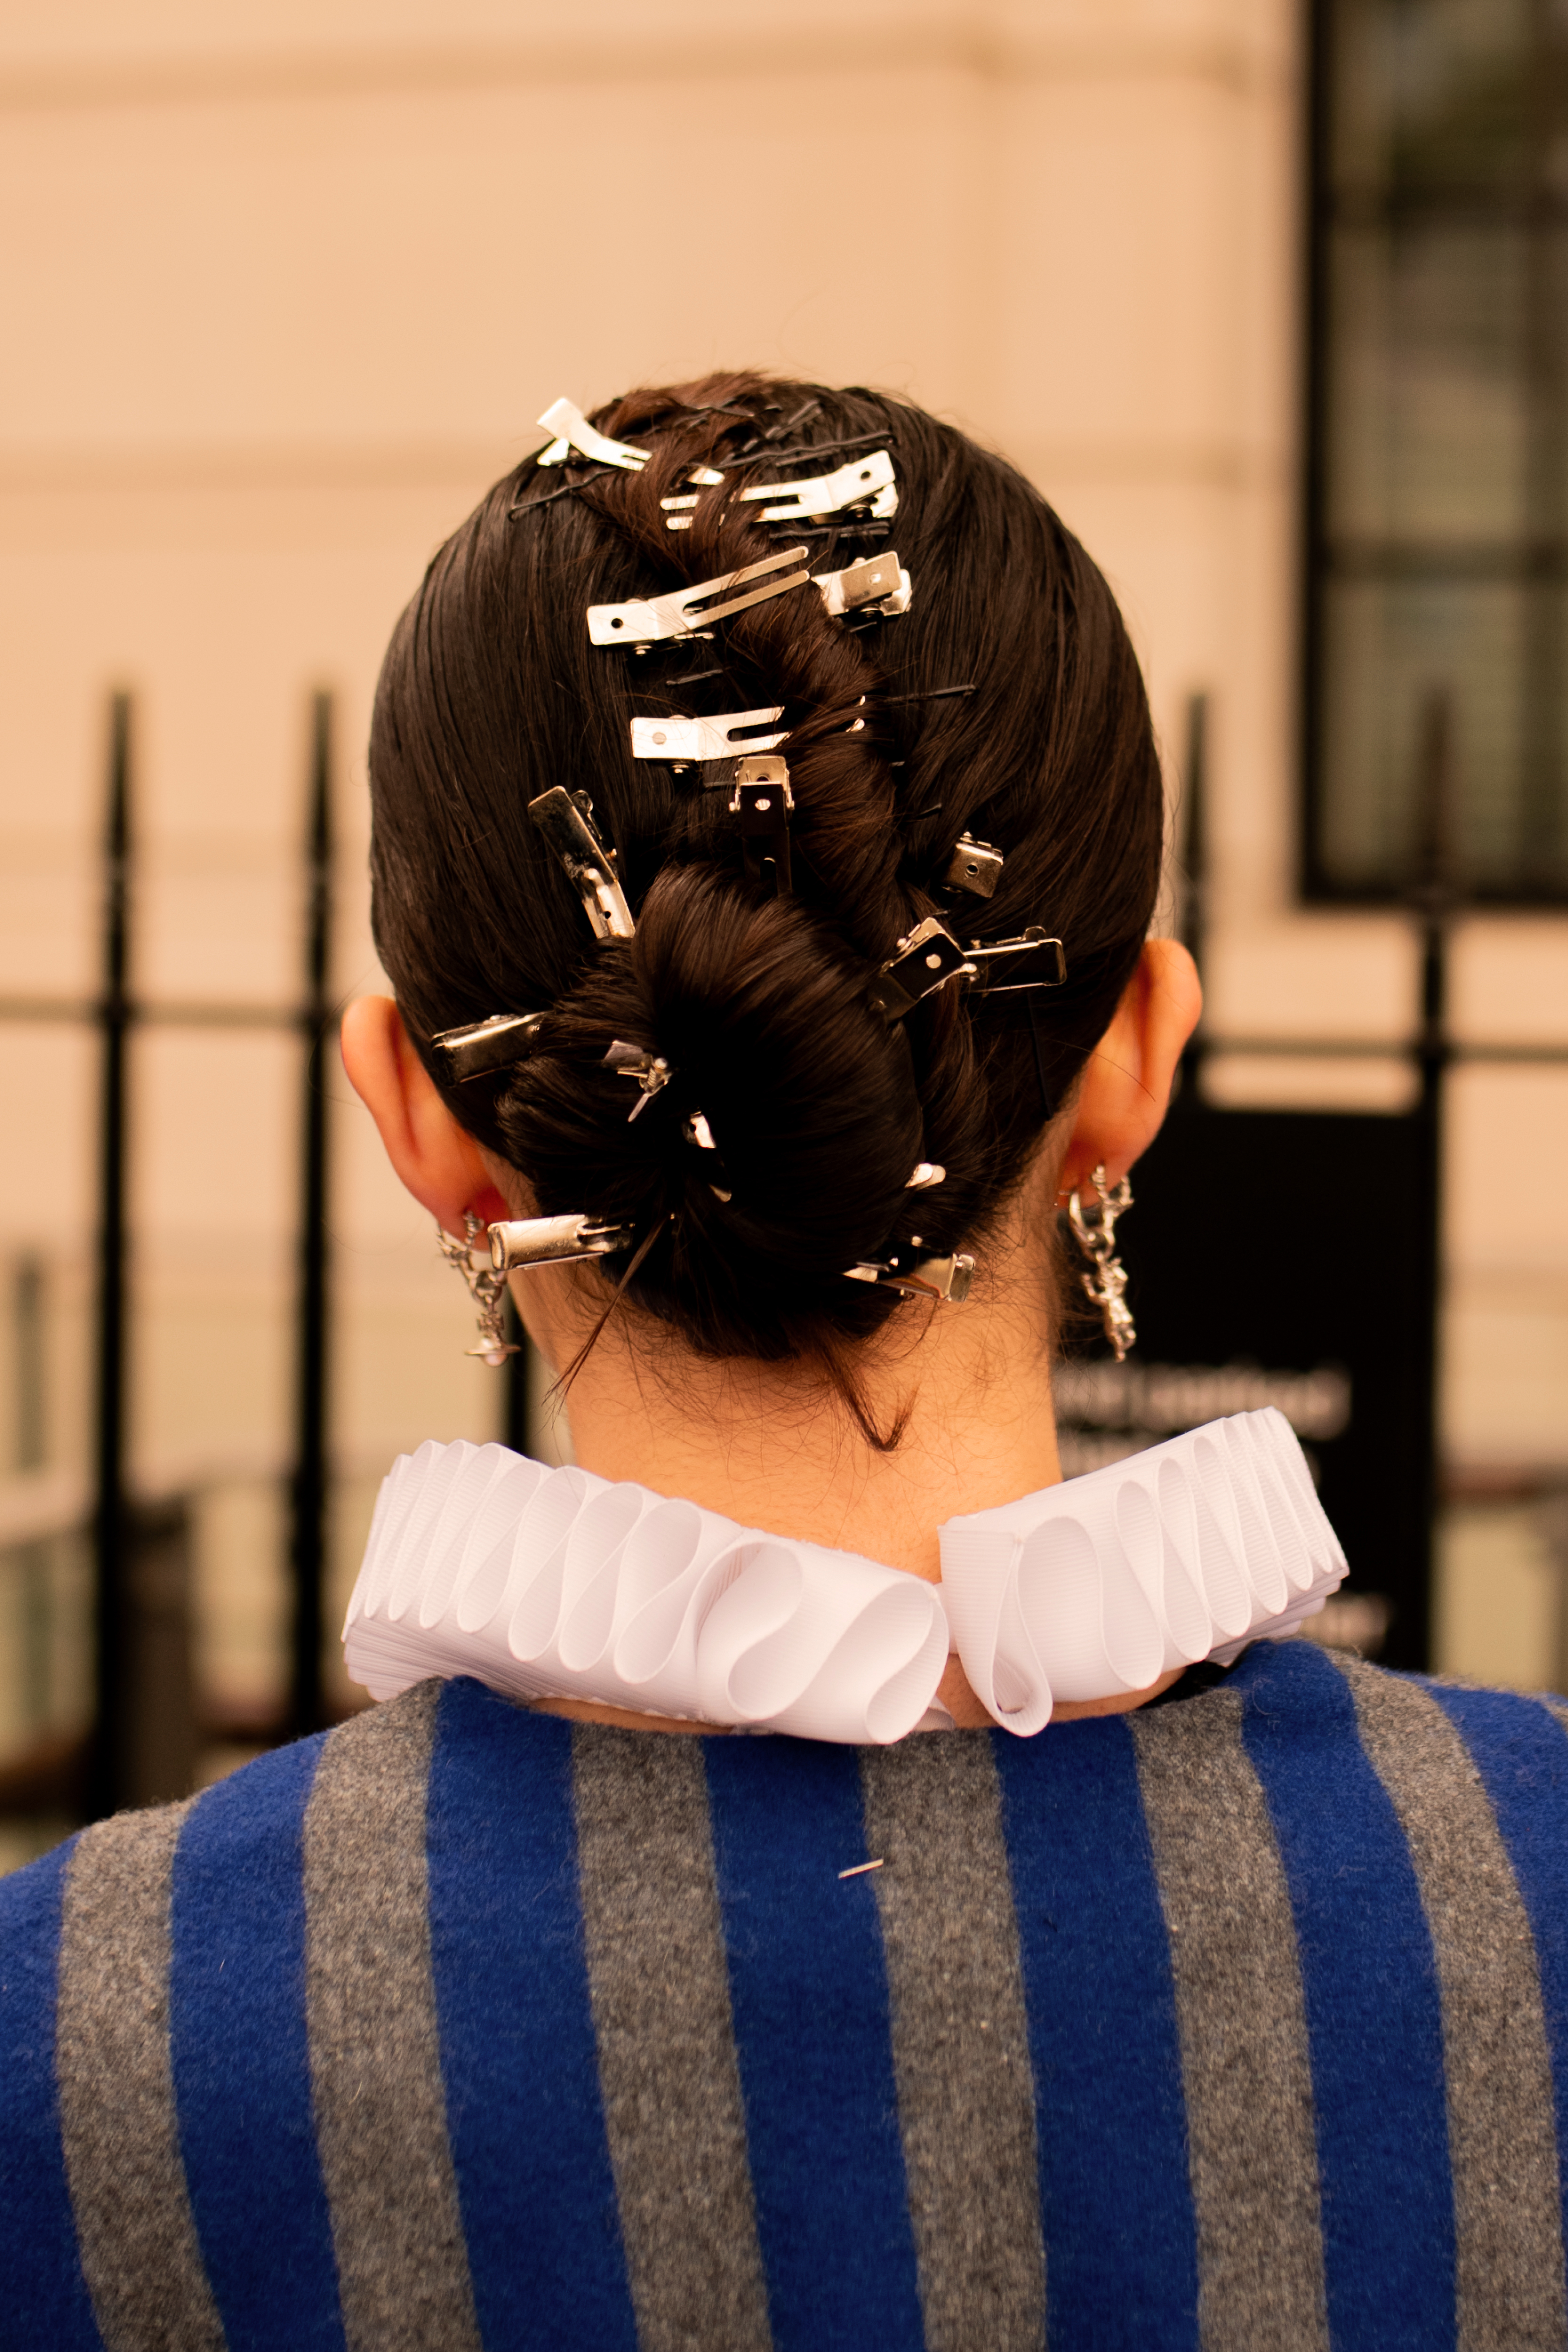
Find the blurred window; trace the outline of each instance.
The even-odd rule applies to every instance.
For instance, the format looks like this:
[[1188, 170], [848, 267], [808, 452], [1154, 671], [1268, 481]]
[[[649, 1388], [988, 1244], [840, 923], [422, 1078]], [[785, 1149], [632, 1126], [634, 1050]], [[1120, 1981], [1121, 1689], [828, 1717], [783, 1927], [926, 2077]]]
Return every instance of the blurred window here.
[[[1506, 903], [1568, 898], [1568, 0], [1318, 0], [1313, 195], [1313, 374], [1306, 883], [1313, 897], [1388, 898], [1409, 887], [1436, 854], [1464, 893]], [[1434, 761], [1445, 779], [1437, 851], [1430, 814]]]

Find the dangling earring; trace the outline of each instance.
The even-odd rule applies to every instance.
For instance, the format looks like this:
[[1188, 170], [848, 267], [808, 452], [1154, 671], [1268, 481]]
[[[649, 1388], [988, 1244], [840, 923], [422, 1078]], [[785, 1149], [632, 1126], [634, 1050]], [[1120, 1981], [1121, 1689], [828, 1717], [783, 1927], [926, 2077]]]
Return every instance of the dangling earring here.
[[1127, 1271], [1113, 1248], [1117, 1221], [1133, 1203], [1130, 1181], [1125, 1175], [1112, 1191], [1107, 1189], [1105, 1166], [1096, 1167], [1091, 1179], [1098, 1199], [1098, 1209], [1087, 1216], [1077, 1189], [1069, 1195], [1068, 1214], [1074, 1235], [1094, 1270], [1080, 1276], [1084, 1291], [1101, 1314], [1106, 1338], [1120, 1364], [1136, 1343], [1135, 1323], [1125, 1300]]
[[483, 1228], [480, 1219], [471, 1212], [464, 1212], [465, 1240], [458, 1242], [437, 1222], [437, 1243], [443, 1255], [462, 1276], [478, 1308], [479, 1343], [463, 1352], [498, 1369], [508, 1358], [521, 1351], [505, 1339], [502, 1307], [507, 1294], [506, 1275], [497, 1272], [488, 1264], [477, 1268], [472, 1259], [476, 1242]]

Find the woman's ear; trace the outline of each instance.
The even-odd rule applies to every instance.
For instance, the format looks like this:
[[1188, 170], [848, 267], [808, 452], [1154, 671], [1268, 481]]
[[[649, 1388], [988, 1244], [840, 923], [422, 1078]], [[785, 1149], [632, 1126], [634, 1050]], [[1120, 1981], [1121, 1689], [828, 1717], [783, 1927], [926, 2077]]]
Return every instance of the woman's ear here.
[[1058, 1180], [1061, 1199], [1082, 1185], [1102, 1163], [1109, 1184], [1116, 1183], [1151, 1142], [1163, 1122], [1180, 1055], [1202, 1012], [1202, 991], [1195, 966], [1187, 950], [1175, 940], [1148, 940], [1109, 1028], [1088, 1061], [1078, 1101], [1076, 1118]]
[[411, 1195], [455, 1235], [462, 1235], [466, 1211], [487, 1223], [507, 1218], [512, 1213], [491, 1180], [479, 1144], [454, 1118], [415, 1050], [395, 1002], [385, 997], [366, 997], [351, 1003], [343, 1015], [341, 1034], [342, 1058], [350, 1081], [371, 1114], [395, 1171]]

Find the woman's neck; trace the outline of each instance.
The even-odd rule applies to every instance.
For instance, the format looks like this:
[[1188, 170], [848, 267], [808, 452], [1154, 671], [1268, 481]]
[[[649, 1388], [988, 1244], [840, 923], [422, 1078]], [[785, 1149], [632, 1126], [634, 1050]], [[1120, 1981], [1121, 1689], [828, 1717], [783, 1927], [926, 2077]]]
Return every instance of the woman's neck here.
[[897, 1445], [884, 1453], [870, 1445], [844, 1402], [798, 1367], [706, 1360], [605, 1339], [578, 1373], [566, 1402], [574, 1453], [581, 1465], [610, 1479], [629, 1479], [684, 1496], [743, 1524], [867, 1556], [935, 1581], [941, 1573], [937, 1530], [943, 1519], [1057, 1483], [1061, 1476], [1051, 1398], [1047, 1340], [1021, 1346], [1021, 1333], [999, 1331], [996, 1313], [966, 1307], [902, 1306], [864, 1386], [870, 1419], [882, 1431], [902, 1426]]
[[[794, 1363], [713, 1362], [676, 1346], [643, 1318], [615, 1317], [574, 1378], [567, 1404], [575, 1460], [594, 1474], [680, 1496], [739, 1523], [861, 1555], [937, 1582], [941, 1575], [938, 1528], [951, 1517], [999, 1505], [1061, 1480], [1051, 1389], [1050, 1270], [1044, 1253], [1017, 1230], [992, 1241], [963, 1306], [900, 1305], [861, 1367], [864, 1397], [875, 1427], [902, 1432], [890, 1452], [875, 1449], [818, 1373]], [[570, 1269], [561, 1268], [514, 1278], [514, 1291], [537, 1347], [553, 1370], [570, 1363], [592, 1326]], [[938, 1694], [961, 1727], [989, 1722], [954, 1656]], [[554, 1713], [652, 1727], [652, 1720], [581, 1701], [549, 1702]], [[1058, 1709], [1059, 1717], [1121, 1710], [1152, 1694], [1131, 1694]]]

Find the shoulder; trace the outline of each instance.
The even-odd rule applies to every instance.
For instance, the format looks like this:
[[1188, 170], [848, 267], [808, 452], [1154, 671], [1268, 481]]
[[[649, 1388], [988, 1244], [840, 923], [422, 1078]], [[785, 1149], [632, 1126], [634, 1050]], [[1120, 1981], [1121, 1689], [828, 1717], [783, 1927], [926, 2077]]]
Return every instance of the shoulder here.
[[1278, 1850], [1293, 1888], [1360, 1873], [1369, 1885], [1407, 1881], [1431, 1923], [1447, 1918], [1458, 1934], [1516, 1935], [1528, 1926], [1553, 1946], [1568, 1937], [1568, 1705], [1557, 1697], [1481, 1688], [1385, 1669], [1302, 1639], [1255, 1644], [1220, 1683], [1194, 1697], [1131, 1718], [1146, 1809], [1162, 1822], [1227, 1806], [1234, 1814], [1256, 1813], [1258, 1833]]
[[393, 1819], [426, 1810], [433, 1769], [448, 1769], [463, 1752], [501, 1743], [526, 1751], [531, 1717], [471, 1683], [426, 1681], [326, 1732], [268, 1752], [184, 1802], [124, 1812], [87, 1827], [34, 1863], [0, 1879], [0, 2021], [55, 2002], [62, 1962], [72, 1967], [90, 1949], [109, 1971], [132, 1964], [132, 1945], [168, 1933], [171, 1907], [199, 1918], [217, 1902], [256, 1916], [269, 1897], [295, 1901], [307, 1843], [373, 1843]]
[[1348, 1651], [1330, 1650], [1299, 1635], [1287, 1641], [1254, 1643], [1231, 1669], [1187, 1696], [1179, 1685], [1171, 1704], [1157, 1703], [1130, 1718], [1142, 1750], [1238, 1748], [1260, 1769], [1292, 1759], [1299, 1769], [1324, 1770], [1335, 1754], [1357, 1756], [1397, 1803], [1430, 1801], [1439, 1786], [1468, 1786], [1513, 1801], [1555, 1803], [1568, 1788], [1568, 1703], [1552, 1694], [1527, 1695], [1382, 1668]]

